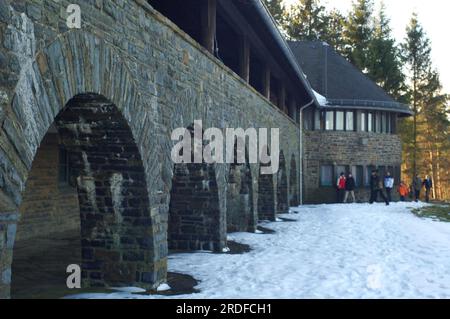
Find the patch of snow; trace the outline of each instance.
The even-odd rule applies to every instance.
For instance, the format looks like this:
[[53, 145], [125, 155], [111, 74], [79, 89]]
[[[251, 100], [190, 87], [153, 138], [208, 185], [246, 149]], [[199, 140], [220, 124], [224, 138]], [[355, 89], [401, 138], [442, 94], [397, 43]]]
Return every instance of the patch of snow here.
[[142, 288], [134, 287], [114, 287], [110, 289], [120, 292], [127, 293], [141, 293], [146, 292], [146, 290]]
[[325, 97], [314, 90], [312, 90], [318, 102], [321, 106], [324, 106], [328, 104], [328, 100], [325, 98], [327, 97]]
[[166, 283], [159, 285], [157, 289], [157, 292], [162, 292], [166, 291], [171, 290], [171, 287]]
[[291, 223], [270, 223], [266, 224], [276, 232], [267, 236], [253, 233], [233, 233], [233, 238], [238, 242], [248, 244], [252, 250], [242, 255], [193, 253], [169, 255], [169, 271], [191, 275], [199, 281], [199, 293], [179, 296], [137, 295], [123, 293], [78, 295], [74, 298], [206, 298], [219, 299], [242, 298], [264, 299], [271, 298], [415, 298], [450, 298], [450, 223], [441, 222], [420, 218], [411, 213], [410, 209], [426, 206], [422, 203], [393, 203], [389, 207], [381, 203], [371, 205], [365, 204], [310, 205], [291, 209], [299, 213], [288, 217], [296, 221]]
[[224, 247], [222, 250], [223, 253], [227, 253], [230, 252], [230, 248], [228, 247]]
[[264, 232], [259, 230], [255, 230], [255, 234], [264, 234]]
[[283, 222], [283, 220], [279, 218], [276, 218], [275, 221], [278, 222]]

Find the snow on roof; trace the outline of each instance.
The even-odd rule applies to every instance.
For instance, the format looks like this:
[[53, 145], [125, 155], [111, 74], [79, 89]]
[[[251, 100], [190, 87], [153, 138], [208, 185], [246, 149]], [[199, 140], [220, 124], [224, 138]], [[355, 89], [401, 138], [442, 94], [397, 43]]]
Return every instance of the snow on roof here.
[[321, 106], [324, 106], [328, 104], [328, 102], [326, 98], [327, 97], [325, 97], [314, 90], [313, 91], [313, 92], [318, 102]]

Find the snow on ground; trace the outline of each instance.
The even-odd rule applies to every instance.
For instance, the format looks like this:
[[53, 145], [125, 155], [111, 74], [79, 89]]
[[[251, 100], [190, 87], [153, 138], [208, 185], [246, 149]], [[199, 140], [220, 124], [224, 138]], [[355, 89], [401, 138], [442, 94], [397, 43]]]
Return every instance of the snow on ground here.
[[[229, 235], [229, 239], [250, 245], [253, 251], [242, 255], [199, 253], [170, 255], [169, 260], [169, 271], [190, 274], [202, 282], [196, 287], [202, 291], [196, 294], [179, 296], [174, 298], [450, 298], [450, 224], [414, 217], [409, 208], [425, 205], [413, 203], [394, 203], [387, 207], [382, 204], [354, 204], [307, 206], [291, 209], [299, 214], [283, 215], [297, 222], [276, 222], [263, 225], [276, 231], [276, 234], [260, 234], [238, 233]], [[143, 298], [148, 296], [132, 295], [126, 292], [115, 292], [111, 294], [89, 294], [77, 296], [84, 298]], [[161, 296], [150, 296], [147, 298], [168, 298]]]

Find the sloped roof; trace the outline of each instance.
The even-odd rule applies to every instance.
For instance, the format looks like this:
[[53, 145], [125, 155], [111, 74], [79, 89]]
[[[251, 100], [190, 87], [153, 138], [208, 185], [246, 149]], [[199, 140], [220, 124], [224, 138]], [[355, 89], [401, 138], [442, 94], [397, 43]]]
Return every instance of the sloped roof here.
[[378, 110], [398, 112], [402, 116], [407, 116], [413, 114], [407, 105], [398, 103], [381, 88], [353, 65], [340, 55], [330, 46], [324, 42], [316, 41], [298, 41], [294, 42], [289, 42], [290, 47], [313, 89], [326, 98], [328, 102], [324, 107], [337, 107], [364, 108]]

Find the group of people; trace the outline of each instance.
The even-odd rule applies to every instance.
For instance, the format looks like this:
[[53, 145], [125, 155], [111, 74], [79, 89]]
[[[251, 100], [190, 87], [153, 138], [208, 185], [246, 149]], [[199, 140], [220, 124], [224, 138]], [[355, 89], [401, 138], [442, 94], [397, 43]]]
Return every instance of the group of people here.
[[[388, 206], [392, 199], [392, 191], [394, 188], [394, 179], [390, 172], [387, 172], [384, 178], [380, 177], [378, 170], [373, 170], [371, 173], [369, 185], [370, 185], [370, 196], [369, 203], [372, 204], [377, 201], [379, 196]], [[414, 179], [412, 184], [409, 188], [402, 180], [397, 189], [397, 191], [400, 197], [400, 201], [405, 201], [408, 195], [417, 202], [419, 201], [422, 188], [425, 187], [425, 198], [426, 202], [429, 202], [431, 190], [433, 185], [431, 179], [428, 175], [424, 180], [417, 174]], [[355, 193], [356, 185], [354, 177], [350, 172], [346, 175], [343, 171], [337, 179], [337, 203], [347, 203], [349, 196], [352, 197], [353, 202], [356, 202]], [[385, 196], [385, 194], [383, 190], [387, 191]]]

